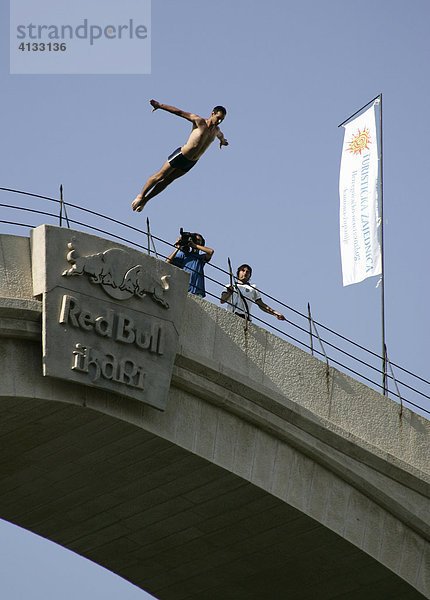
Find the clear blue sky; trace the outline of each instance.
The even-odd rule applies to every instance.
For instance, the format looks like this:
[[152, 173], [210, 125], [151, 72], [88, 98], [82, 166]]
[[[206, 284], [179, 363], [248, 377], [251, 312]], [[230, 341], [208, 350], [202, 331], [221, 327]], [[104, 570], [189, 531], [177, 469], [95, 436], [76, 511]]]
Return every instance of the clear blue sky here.
[[[204, 234], [208, 245], [215, 249], [214, 263], [226, 269], [229, 255], [234, 266], [246, 261], [254, 267], [253, 280], [261, 289], [303, 313], [309, 301], [315, 319], [376, 352], [380, 352], [380, 296], [376, 278], [343, 288], [340, 263], [338, 178], [343, 131], [336, 126], [378, 93], [383, 92], [384, 124], [384, 201], [387, 351], [392, 361], [428, 378], [428, 241], [429, 201], [428, 180], [430, 127], [428, 117], [430, 43], [428, 33], [430, 6], [429, 0], [364, 0], [358, 3], [351, 0], [253, 1], [152, 0], [152, 73], [148, 75], [9, 75], [9, 10], [7, 1], [1, 0], [0, 15], [3, 30], [1, 60], [2, 120], [0, 185], [55, 197], [62, 182], [66, 200], [144, 229], [147, 215], [155, 235], [174, 242], [180, 226]], [[144, 600], [148, 595], [103, 571], [7, 525], [1, 527], [0, 595], [10, 600], [27, 599], [37, 600], [115, 598]], [[129, 205], [149, 175], [159, 169], [169, 153], [186, 141], [190, 123], [160, 110], [151, 114], [150, 97], [207, 117], [215, 104], [226, 105], [229, 114], [221, 127], [230, 145], [220, 151], [215, 143], [192, 171], [148, 204], [143, 216], [132, 213]], [[1, 201], [52, 211], [52, 206], [0, 192]], [[40, 224], [45, 220], [0, 208], [1, 218]], [[28, 236], [28, 230], [1, 224], [1, 232]], [[430, 410], [430, 401], [414, 397], [415, 401]], [[68, 215], [82, 221], [82, 215], [72, 209]], [[285, 333], [295, 335], [293, 327], [283, 325]], [[111, 224], [110, 231], [124, 234]]]

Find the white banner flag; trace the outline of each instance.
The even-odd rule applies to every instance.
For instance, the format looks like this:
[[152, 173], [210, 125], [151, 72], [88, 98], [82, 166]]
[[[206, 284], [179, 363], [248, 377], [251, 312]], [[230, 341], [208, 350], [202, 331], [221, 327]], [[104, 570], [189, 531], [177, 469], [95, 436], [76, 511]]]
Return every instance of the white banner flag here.
[[360, 282], [369, 277], [381, 274], [381, 254], [378, 236], [378, 220], [379, 216], [377, 196], [378, 180], [378, 144], [375, 117], [375, 105], [379, 105], [379, 98], [369, 109], [356, 118], [345, 125], [345, 133], [342, 152], [339, 187], [340, 199], [340, 238], [343, 280], [344, 286]]

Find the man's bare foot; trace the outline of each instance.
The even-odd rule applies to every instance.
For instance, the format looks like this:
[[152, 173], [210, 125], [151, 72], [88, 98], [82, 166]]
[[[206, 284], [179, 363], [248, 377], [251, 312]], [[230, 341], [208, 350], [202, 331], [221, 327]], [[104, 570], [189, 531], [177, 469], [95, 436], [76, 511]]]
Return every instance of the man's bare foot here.
[[147, 202], [148, 201], [139, 194], [132, 203], [132, 210], [134, 211], [141, 212]]

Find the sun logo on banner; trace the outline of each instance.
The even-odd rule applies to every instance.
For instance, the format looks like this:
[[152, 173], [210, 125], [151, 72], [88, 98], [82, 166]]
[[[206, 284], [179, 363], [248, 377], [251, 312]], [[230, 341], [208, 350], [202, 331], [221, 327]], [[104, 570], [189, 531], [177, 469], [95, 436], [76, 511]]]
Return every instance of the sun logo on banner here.
[[349, 144], [349, 148], [348, 149], [350, 153], [357, 154], [361, 154], [362, 150], [369, 149], [370, 137], [369, 130], [366, 128], [364, 128], [363, 131], [358, 130], [358, 135], [354, 136], [352, 140]]

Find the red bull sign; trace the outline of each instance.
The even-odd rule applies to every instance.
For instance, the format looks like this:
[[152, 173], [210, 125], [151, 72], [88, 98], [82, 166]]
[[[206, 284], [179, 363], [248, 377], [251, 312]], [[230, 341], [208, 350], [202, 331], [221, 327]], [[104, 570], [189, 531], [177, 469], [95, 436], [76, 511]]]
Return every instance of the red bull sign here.
[[32, 230], [33, 292], [35, 296], [43, 295], [43, 374], [83, 385], [99, 388], [121, 396], [133, 398], [162, 410], [166, 405], [184, 305], [188, 286], [188, 274], [164, 262], [135, 250], [95, 236], [58, 227], [44, 225]]

